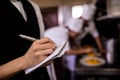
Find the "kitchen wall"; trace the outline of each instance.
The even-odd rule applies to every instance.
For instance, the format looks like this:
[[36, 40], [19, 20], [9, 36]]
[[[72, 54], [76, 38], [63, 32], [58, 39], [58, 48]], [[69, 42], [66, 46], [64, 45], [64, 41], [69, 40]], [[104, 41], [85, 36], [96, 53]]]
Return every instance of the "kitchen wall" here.
[[77, 4], [82, 4], [86, 2], [87, 1], [96, 1], [94, 0], [32, 0], [34, 1], [41, 7], [47, 7], [58, 6], [66, 4], [70, 5]]
[[109, 3], [108, 6], [108, 13], [114, 16], [119, 16], [120, 18], [120, 0], [108, 0], [111, 1], [107, 3]]

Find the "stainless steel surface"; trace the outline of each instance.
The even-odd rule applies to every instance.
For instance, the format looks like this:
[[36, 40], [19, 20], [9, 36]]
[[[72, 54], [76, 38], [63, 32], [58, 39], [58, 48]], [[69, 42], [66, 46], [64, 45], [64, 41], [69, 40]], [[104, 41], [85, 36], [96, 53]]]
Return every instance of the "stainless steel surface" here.
[[75, 72], [77, 76], [78, 75], [120, 75], [120, 69], [118, 68], [76, 68]]

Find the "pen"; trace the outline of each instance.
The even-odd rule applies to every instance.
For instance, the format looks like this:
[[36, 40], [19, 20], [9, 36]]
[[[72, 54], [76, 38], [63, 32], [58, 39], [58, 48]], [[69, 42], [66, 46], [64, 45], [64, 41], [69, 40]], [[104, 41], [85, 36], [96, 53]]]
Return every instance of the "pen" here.
[[[48, 74], [50, 71], [51, 75], [49, 74], [50, 78], [53, 80], [53, 79], [56, 80], [56, 75], [53, 63], [51, 63], [51, 64], [47, 66], [47, 70]], [[44, 60], [44, 61], [33, 67], [25, 70], [25, 74], [28, 74], [40, 66], [51, 59], [50, 58], [49, 56], [48, 58]], [[19, 34], [20, 37], [27, 40], [32, 41], [38, 40], [37, 39], [32, 37], [21, 34]], [[53, 56], [52, 55], [51, 60], [53, 58], [53, 60], [56, 55], [55, 54], [57, 53], [53, 53]], [[60, 54], [57, 56], [61, 57], [63, 55], [63, 51], [62, 50], [62, 55]], [[63, 48], [59, 47], [62, 49], [63, 49]], [[64, 47], [64, 45], [62, 46]], [[59, 48], [58, 47], [58, 49], [59, 49]], [[56, 51], [56, 50], [55, 49], [55, 51]]]
[[31, 41], [34, 41], [38, 39], [32, 37], [21, 34], [19, 36], [24, 39]]

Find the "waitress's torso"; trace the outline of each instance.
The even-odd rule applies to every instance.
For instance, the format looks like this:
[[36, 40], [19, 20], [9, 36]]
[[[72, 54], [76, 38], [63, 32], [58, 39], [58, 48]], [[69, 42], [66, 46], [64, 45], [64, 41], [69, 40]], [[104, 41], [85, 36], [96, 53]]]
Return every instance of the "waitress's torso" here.
[[[25, 54], [25, 53], [28, 49], [32, 43], [32, 42], [22, 39], [19, 36], [19, 34], [23, 34], [38, 38], [39, 38], [39, 34], [40, 34], [38, 25], [37, 27], [29, 25], [27, 23], [21, 14], [13, 4], [7, 0], [0, 0], [0, 20], [1, 18], [0, 22], [1, 26], [0, 33], [1, 40], [0, 38], [0, 65], [4, 64], [12, 60]], [[25, 75], [23, 71], [16, 75], [10, 78], [9, 80], [39, 80], [37, 79], [42, 80], [40, 79], [45, 80], [49, 80], [48, 76], [44, 70], [44, 68], [40, 68], [42, 69], [39, 69], [29, 75]]]

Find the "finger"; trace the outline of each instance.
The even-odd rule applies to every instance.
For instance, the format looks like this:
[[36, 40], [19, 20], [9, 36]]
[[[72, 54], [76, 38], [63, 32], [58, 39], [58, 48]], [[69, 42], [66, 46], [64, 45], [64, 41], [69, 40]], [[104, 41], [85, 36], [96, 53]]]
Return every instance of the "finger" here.
[[52, 54], [54, 50], [52, 49], [44, 49], [46, 50], [42, 50], [38, 51], [38, 55], [42, 55], [46, 56], [51, 54], [51, 52]]
[[53, 41], [49, 38], [47, 37], [43, 37], [45, 38], [42, 38], [38, 40], [35, 41], [39, 41], [37, 42], [41, 44], [46, 43], [51, 43], [55, 44], [54, 41]]
[[47, 49], [55, 49], [57, 47], [53, 44], [49, 43], [47, 43], [43, 44], [34, 46], [38, 48], [36, 49], [44, 49], [42, 50]]

